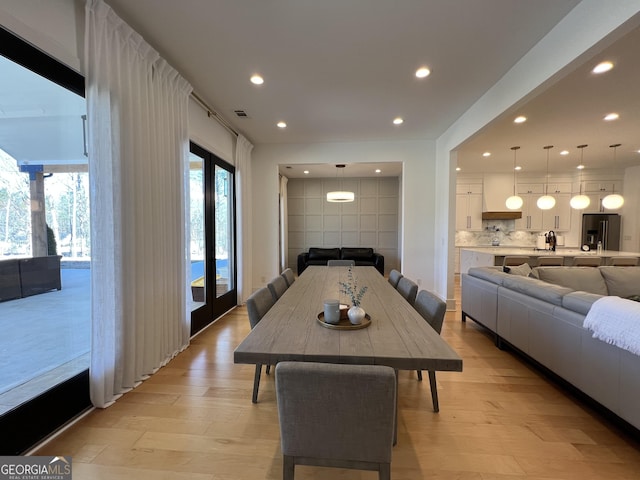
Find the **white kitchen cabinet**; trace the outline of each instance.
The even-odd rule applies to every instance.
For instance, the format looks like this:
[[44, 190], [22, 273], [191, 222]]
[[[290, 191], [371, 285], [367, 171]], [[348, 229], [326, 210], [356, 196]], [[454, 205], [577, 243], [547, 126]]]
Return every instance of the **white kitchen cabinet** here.
[[555, 198], [556, 202], [555, 206], [551, 209], [542, 211], [542, 226], [544, 231], [554, 230], [555, 231], [569, 231], [571, 227], [571, 209], [570, 205], [571, 193], [556, 193], [549, 191], [549, 194]]
[[569, 182], [560, 182], [556, 183], [552, 182], [548, 186], [548, 190], [549, 195], [562, 194], [562, 193], [571, 194], [572, 192], [572, 184]]
[[538, 198], [542, 195], [542, 191], [537, 193], [519, 193], [519, 194], [523, 200], [522, 213], [522, 218], [515, 220], [515, 230], [535, 231], [537, 232], [542, 231], [543, 219], [543, 211], [538, 208], [536, 203]]
[[538, 194], [538, 197], [544, 193], [544, 184], [538, 183], [517, 183], [517, 191], [520, 196], [528, 194]]
[[482, 206], [483, 202], [482, 193], [460, 193], [456, 195], [456, 230], [477, 231], [482, 231]]
[[605, 181], [588, 181], [584, 183], [584, 191], [587, 193], [603, 192], [610, 193], [614, 192], [619, 193], [622, 191], [622, 182], [617, 180], [609, 180]]

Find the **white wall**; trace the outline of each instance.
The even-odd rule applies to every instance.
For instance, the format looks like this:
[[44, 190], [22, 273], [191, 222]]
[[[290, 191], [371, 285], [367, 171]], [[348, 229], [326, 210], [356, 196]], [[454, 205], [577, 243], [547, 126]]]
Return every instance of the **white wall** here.
[[[436, 196], [438, 217], [435, 238], [437, 264], [435, 271], [436, 292], [448, 300], [451, 307], [454, 289], [455, 177], [455, 148], [500, 115], [512, 114], [530, 98], [547, 87], [594, 53], [594, 45], [605, 37], [611, 34], [611, 39], [618, 38], [640, 24], [640, 3], [636, 0], [583, 0], [513, 67], [445, 132], [436, 142], [436, 161], [439, 176], [449, 172], [449, 182], [438, 182]], [[626, 22], [622, 29], [616, 29]]]
[[640, 190], [638, 187], [640, 184], [640, 166], [634, 166], [625, 170], [623, 195], [625, 202], [621, 210], [622, 218], [621, 245], [621, 251], [636, 252], [640, 251], [640, 207]]
[[299, 145], [256, 145], [252, 154], [253, 202], [253, 289], [258, 288], [278, 273], [278, 216], [278, 164], [289, 164], [402, 162], [403, 168], [401, 187], [400, 252], [403, 273], [416, 280], [420, 280], [423, 288], [431, 288], [433, 283], [434, 249], [433, 240], [436, 175], [434, 161], [434, 143], [429, 141], [407, 141], [403, 142], [348, 142]]
[[80, 71], [83, 36], [84, 2], [77, 0], [1, 0], [0, 5], [0, 24], [5, 28], [41, 49], [76, 71]]
[[196, 102], [192, 97], [189, 102], [189, 136], [191, 140], [228, 163], [235, 166], [235, 149], [236, 137], [227, 130], [217, 121], [207, 115], [207, 111]]
[[[375, 252], [384, 256], [384, 269], [387, 274], [392, 269], [400, 269], [399, 246], [399, 177], [381, 177], [347, 178], [342, 181], [334, 178], [290, 178], [287, 183], [288, 237], [288, 248], [286, 265], [296, 271], [298, 255], [314, 247], [332, 248], [337, 247], [362, 247], [373, 248]], [[326, 192], [342, 189], [355, 192], [355, 201], [344, 203], [331, 203], [326, 201]]]

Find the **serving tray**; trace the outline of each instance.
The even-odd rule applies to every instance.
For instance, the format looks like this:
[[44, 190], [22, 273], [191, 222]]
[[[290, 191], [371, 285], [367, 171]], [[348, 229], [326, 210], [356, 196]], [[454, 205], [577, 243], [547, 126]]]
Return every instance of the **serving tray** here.
[[362, 323], [355, 325], [351, 324], [348, 318], [341, 318], [337, 324], [332, 324], [324, 322], [324, 312], [320, 312], [317, 316], [317, 320], [323, 327], [331, 329], [342, 330], [356, 330], [365, 328], [371, 325], [371, 318], [369, 314], [365, 314], [365, 318], [363, 319]]

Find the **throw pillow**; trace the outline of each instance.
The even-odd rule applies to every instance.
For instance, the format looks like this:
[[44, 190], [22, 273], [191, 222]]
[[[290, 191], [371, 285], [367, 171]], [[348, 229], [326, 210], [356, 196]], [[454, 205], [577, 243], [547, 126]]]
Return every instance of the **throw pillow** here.
[[504, 267], [504, 271], [511, 274], [523, 276], [528, 276], [531, 274], [532, 270], [528, 263], [524, 263], [524, 264], [517, 266]]

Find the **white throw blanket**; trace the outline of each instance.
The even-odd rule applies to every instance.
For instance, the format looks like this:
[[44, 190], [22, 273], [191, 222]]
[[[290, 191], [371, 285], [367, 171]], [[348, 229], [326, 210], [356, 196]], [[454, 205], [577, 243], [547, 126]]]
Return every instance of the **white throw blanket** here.
[[627, 350], [640, 356], [640, 303], [615, 296], [605, 296], [594, 302], [584, 321], [583, 326], [593, 332], [593, 337]]

